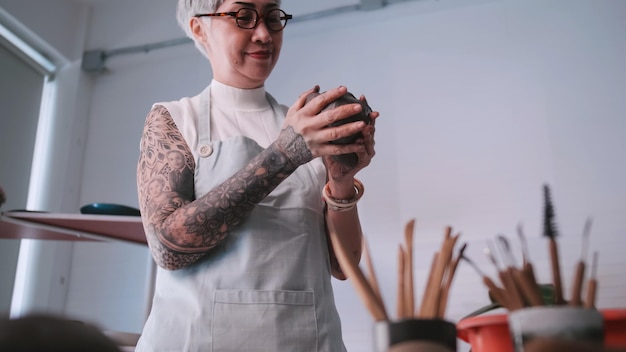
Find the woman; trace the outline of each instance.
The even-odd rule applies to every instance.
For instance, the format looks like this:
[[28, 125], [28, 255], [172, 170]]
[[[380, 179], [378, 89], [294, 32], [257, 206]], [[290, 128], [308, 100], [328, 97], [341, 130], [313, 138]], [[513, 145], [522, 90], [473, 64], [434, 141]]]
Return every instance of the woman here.
[[[268, 0], [225, 1], [205, 0], [178, 0], [178, 22], [210, 62], [213, 72], [212, 83], [196, 97], [155, 104], [147, 117], [142, 138], [137, 180], [142, 217], [151, 253], [159, 266], [152, 309], [137, 347], [141, 351], [344, 351], [339, 318], [334, 303], [330, 276], [346, 279], [334, 257], [325, 232], [326, 222], [332, 222], [359, 261], [362, 235], [356, 205], [364, 190], [354, 175], [369, 164], [374, 154], [374, 127], [360, 122], [325, 128], [331, 123], [353, 115], [362, 109], [361, 104], [351, 104], [321, 112], [324, 107], [347, 92], [345, 87], [330, 89], [304, 105], [307, 95], [319, 92], [319, 86], [304, 92], [290, 108], [278, 104], [264, 89], [264, 84], [278, 60], [282, 43], [282, 30], [290, 16], [279, 9], [280, 1]], [[149, 190], [157, 178], [170, 185], [167, 153], [173, 150], [181, 152], [188, 167], [195, 172], [193, 184], [163, 187], [157, 196]], [[330, 156], [355, 152], [360, 160], [354, 168], [348, 168], [334, 161]], [[336, 145], [328, 142], [361, 132], [363, 138], [349, 145]], [[373, 111], [370, 115], [373, 121], [379, 114]]]

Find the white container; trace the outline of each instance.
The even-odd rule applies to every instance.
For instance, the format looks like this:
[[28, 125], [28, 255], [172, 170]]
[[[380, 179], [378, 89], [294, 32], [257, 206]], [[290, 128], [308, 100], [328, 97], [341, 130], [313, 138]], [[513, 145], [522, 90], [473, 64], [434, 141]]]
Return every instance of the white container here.
[[578, 341], [593, 345], [602, 346], [604, 341], [604, 329], [603, 316], [598, 310], [575, 307], [563, 306], [549, 306], [547, 307], [531, 307], [522, 309], [509, 313], [508, 318], [509, 328], [516, 352], [523, 352], [525, 344], [532, 340], [543, 338], [566, 341]]

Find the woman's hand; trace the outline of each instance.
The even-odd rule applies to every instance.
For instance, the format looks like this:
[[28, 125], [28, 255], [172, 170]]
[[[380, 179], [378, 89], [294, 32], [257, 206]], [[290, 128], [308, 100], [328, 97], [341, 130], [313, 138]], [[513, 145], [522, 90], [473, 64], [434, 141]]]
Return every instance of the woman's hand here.
[[[374, 111], [369, 114], [371, 121], [369, 125], [364, 126], [361, 130], [363, 137], [358, 139], [355, 143], [363, 146], [363, 148], [360, 152], [356, 152], [358, 162], [353, 166], [348, 166], [345, 164], [339, 162], [334, 158], [330, 156], [324, 156], [324, 162], [328, 172], [329, 180], [340, 181], [345, 179], [351, 181], [354, 176], [362, 169], [369, 165], [375, 154], [375, 141], [374, 137], [375, 131], [375, 122], [379, 115], [378, 111]], [[362, 95], [360, 98], [361, 101], [366, 102], [366, 98]]]
[[[307, 103], [306, 99], [309, 94], [319, 92], [319, 87], [315, 87], [301, 94], [296, 101], [289, 109], [282, 129], [276, 142], [277, 145], [295, 165], [299, 166], [317, 157], [324, 157], [341, 154], [354, 153], [365, 158], [354, 169], [354, 173], [368, 164], [373, 154], [373, 125], [368, 126], [362, 121], [350, 123], [335, 127], [328, 127], [330, 123], [349, 117], [363, 110], [360, 104], [346, 104], [333, 109], [322, 111], [328, 104], [342, 96], [347, 92], [347, 88], [342, 86], [322, 93]], [[329, 142], [349, 136], [361, 132], [364, 137], [361, 141], [347, 145], [337, 145]], [[348, 174], [351, 170], [338, 169], [333, 165], [338, 175], [342, 173]], [[377, 112], [372, 114], [377, 117]]]

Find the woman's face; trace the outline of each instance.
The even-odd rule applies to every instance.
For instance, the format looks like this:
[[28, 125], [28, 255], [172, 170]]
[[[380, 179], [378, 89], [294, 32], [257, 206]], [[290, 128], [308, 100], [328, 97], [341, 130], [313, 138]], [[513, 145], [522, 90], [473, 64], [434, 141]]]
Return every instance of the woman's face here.
[[[255, 29], [242, 29], [237, 26], [234, 17], [225, 16], [223, 17], [211, 17], [193, 18], [191, 23], [193, 33], [203, 44], [210, 60], [215, 80], [241, 89], [262, 87], [278, 60], [282, 44], [282, 31], [276, 32], [268, 29], [264, 18], [260, 20]], [[278, 6], [274, 0], [248, 0], [242, 1], [226, 0], [215, 12], [226, 12], [237, 11], [242, 8], [254, 8], [260, 15], [264, 15], [267, 11]]]

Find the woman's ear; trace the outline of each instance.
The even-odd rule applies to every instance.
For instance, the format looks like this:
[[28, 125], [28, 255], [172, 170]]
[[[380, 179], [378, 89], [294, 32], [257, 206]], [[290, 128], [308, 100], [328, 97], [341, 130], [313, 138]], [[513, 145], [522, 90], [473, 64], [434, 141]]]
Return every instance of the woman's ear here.
[[191, 29], [191, 32], [196, 40], [202, 42], [206, 42], [206, 35], [204, 30], [203, 23], [201, 19], [197, 17], [192, 17], [190, 20], [189, 24]]

